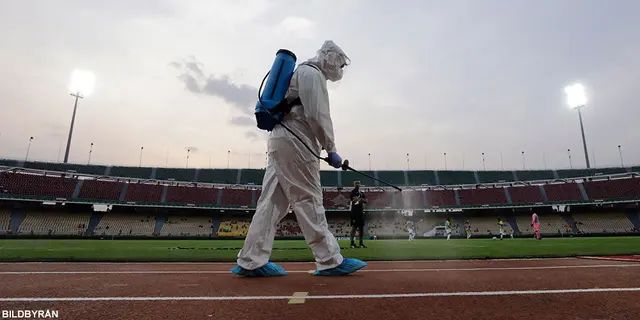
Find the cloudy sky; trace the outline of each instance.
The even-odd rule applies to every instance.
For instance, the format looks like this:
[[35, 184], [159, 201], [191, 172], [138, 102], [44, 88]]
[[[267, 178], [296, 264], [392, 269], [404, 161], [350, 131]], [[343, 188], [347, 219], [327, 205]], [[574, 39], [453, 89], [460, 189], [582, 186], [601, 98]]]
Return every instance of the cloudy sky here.
[[55, 161], [63, 158], [73, 107], [68, 85], [74, 68], [91, 70], [97, 79], [92, 94], [80, 100], [69, 162], [87, 163], [90, 143], [94, 143], [91, 163], [138, 165], [143, 145], [142, 165], [185, 167], [189, 148], [189, 167], [226, 167], [228, 150], [230, 167], [263, 167], [267, 135], [256, 129], [252, 114], [260, 82], [270, 67], [276, 51], [282, 47], [294, 51], [301, 61], [311, 58], [327, 38], [341, 46], [352, 60], [341, 83], [329, 83], [332, 113], [339, 153], [357, 168], [369, 169], [369, 153], [373, 169], [444, 168], [446, 151], [448, 168], [483, 169], [481, 152], [485, 153], [487, 169], [522, 169], [522, 150], [526, 168], [569, 167], [567, 148], [571, 150], [573, 167], [585, 166], [577, 112], [566, 107], [563, 87], [577, 81], [588, 89], [589, 105], [582, 111], [592, 166], [620, 165], [619, 144], [626, 164], [640, 162], [640, 93], [640, 41], [639, 1], [547, 0], [536, 1], [464, 0], [445, 1], [319, 0], [232, 0], [228, 1], [112, 0], [23, 0], [0, 2], [0, 59], [4, 62], [0, 79], [0, 156], [24, 159], [32, 135], [29, 159]]

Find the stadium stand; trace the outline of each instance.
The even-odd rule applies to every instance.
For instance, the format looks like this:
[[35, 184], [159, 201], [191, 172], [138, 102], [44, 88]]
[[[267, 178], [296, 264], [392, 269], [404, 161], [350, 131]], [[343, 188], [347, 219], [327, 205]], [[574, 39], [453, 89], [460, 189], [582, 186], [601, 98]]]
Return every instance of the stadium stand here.
[[207, 217], [197, 216], [169, 216], [167, 220], [164, 223], [160, 232], [160, 236], [208, 236], [212, 234], [211, 223], [211, 219]]
[[349, 193], [345, 192], [325, 191], [323, 194], [323, 204], [325, 208], [332, 209], [349, 209]]
[[89, 213], [84, 214], [72, 213], [29, 212], [17, 231], [20, 234], [47, 235], [47, 234], [58, 235], [82, 235], [85, 231], [88, 225], [91, 214]]
[[539, 186], [516, 186], [507, 188], [509, 194], [511, 198], [513, 204], [531, 204], [540, 203], [544, 202]]
[[437, 225], [444, 225], [444, 219], [439, 220], [428, 216], [424, 216], [426, 217], [420, 218], [416, 224], [416, 230], [415, 230], [417, 235], [422, 235], [426, 232], [433, 230]]
[[334, 236], [339, 237], [349, 237], [350, 235], [351, 227], [350, 222], [348, 219], [344, 218], [332, 218], [328, 220], [329, 228], [334, 235]]
[[393, 208], [400, 209], [420, 209], [426, 207], [425, 200], [425, 191], [410, 190], [406, 190], [400, 195], [396, 194], [396, 203]]
[[[473, 235], [483, 235], [496, 236], [500, 234], [499, 230], [500, 228], [498, 224], [498, 217], [491, 217], [487, 216], [485, 217], [471, 216], [466, 219], [469, 223], [472, 229]], [[514, 231], [513, 228], [508, 221], [504, 223], [505, 236], [511, 235]], [[458, 230], [465, 224], [458, 221], [457, 224]], [[462, 234], [461, 230], [458, 231]]]
[[640, 179], [617, 179], [615, 180], [593, 181], [588, 181], [584, 183], [587, 194], [590, 200], [620, 199], [636, 199], [640, 198]]
[[0, 234], [7, 234], [10, 228], [10, 213], [7, 211], [0, 209]]
[[0, 183], [6, 191], [6, 193], [11, 194], [29, 197], [48, 198], [71, 198], [73, 192], [78, 180], [75, 178], [64, 178], [53, 176], [29, 174], [25, 174], [6, 172], [0, 173]]
[[[107, 212], [103, 214], [56, 212], [54, 208], [44, 211], [34, 208], [26, 210], [23, 220], [12, 234], [19, 236], [39, 235], [48, 236], [73, 236], [84, 235], [123, 237], [133, 236], [158, 237], [245, 237], [251, 221], [250, 213], [238, 213], [225, 217], [220, 215], [219, 226], [210, 216], [192, 215], [188, 213], [163, 215], [157, 216], [139, 213]], [[534, 210], [540, 215], [542, 235], [569, 236], [580, 234], [612, 234], [617, 233], [636, 234], [640, 232], [632, 220], [637, 216], [637, 207], [631, 216], [625, 211], [606, 206], [595, 208], [582, 207], [582, 211], [573, 213], [549, 211], [549, 207], [542, 211]], [[467, 222], [472, 228], [473, 236], [499, 236], [497, 217], [505, 218], [505, 235], [526, 236], [533, 236], [530, 213], [521, 212], [512, 214], [504, 209], [489, 210], [476, 210], [471, 213], [458, 212], [451, 216], [454, 236], [464, 236], [464, 227]], [[367, 236], [407, 237], [406, 220], [415, 221], [417, 236], [443, 237], [444, 212], [436, 213], [423, 212], [420, 210], [407, 217], [399, 211], [391, 211], [367, 214], [365, 228]], [[349, 237], [351, 229], [348, 215], [332, 214], [328, 216], [328, 225], [333, 234], [338, 237]], [[276, 236], [301, 237], [302, 233], [294, 214], [290, 213], [277, 225]], [[13, 217], [17, 218], [17, 214], [1, 209], [0, 214], [0, 234], [6, 235]]]
[[109, 236], [116, 235], [139, 236], [153, 236], [156, 222], [155, 217], [146, 215], [140, 215], [118, 214], [111, 213], [109, 214], [105, 214], [96, 227], [94, 233], [97, 235], [104, 235]]
[[96, 200], [119, 201], [123, 186], [123, 183], [110, 181], [92, 180], [84, 180], [79, 194], [79, 198], [90, 200]]
[[388, 218], [387, 216], [383, 218], [367, 222], [367, 231], [364, 233], [374, 234], [380, 236], [401, 236], [408, 235], [408, 233], [404, 227], [403, 221], [407, 221], [397, 217]]
[[549, 202], [555, 203], [560, 202], [565, 202], [582, 201], [583, 199], [579, 187], [577, 183], [561, 183], [557, 184], [550, 184], [544, 185], [548, 198]]
[[[425, 233], [434, 232], [436, 227], [441, 227], [440, 233], [436, 232], [432, 235], [442, 236], [442, 230], [446, 220], [442, 217], [438, 217], [427, 215], [421, 215], [410, 217], [403, 216], [402, 214], [397, 214], [393, 215], [385, 214], [386, 215], [372, 217], [367, 223], [366, 228], [368, 235], [404, 237], [408, 236], [407, 221], [412, 220], [415, 224], [415, 229], [416, 235], [421, 236], [425, 234]], [[452, 225], [453, 233], [458, 235], [463, 233], [461, 227], [463, 222], [452, 219]]]
[[632, 223], [623, 213], [615, 212], [610, 212], [606, 213], [574, 213], [572, 216], [576, 223], [577, 228], [580, 232], [589, 234], [608, 233], [623, 233], [631, 232], [634, 227]]
[[[466, 213], [453, 217], [455, 234], [464, 235], [463, 224], [468, 220], [476, 235], [498, 235], [497, 216], [507, 219], [506, 232], [532, 236], [529, 213], [506, 211], [501, 207], [567, 205], [572, 207], [570, 211], [540, 212], [542, 233], [550, 235], [584, 233], [637, 233], [640, 226], [637, 203], [640, 199], [640, 167], [618, 168], [555, 170], [480, 171], [364, 171], [370, 175], [401, 186], [411, 185], [402, 192], [381, 188], [380, 183], [348, 171], [320, 171], [323, 187], [323, 203], [326, 209], [332, 211], [328, 223], [335, 235], [348, 237], [351, 229], [349, 218], [342, 217], [340, 212], [349, 210], [349, 193], [355, 181], [360, 181], [369, 200], [367, 210], [378, 213], [367, 220], [367, 233], [382, 236], [407, 236], [405, 221], [410, 219], [416, 222], [418, 235], [442, 230], [444, 210], [491, 207], [497, 209], [476, 216]], [[131, 212], [84, 213], [91, 211], [47, 212], [32, 208], [0, 209], [0, 234], [4, 235], [11, 226], [17, 227], [12, 234], [32, 234], [75, 235], [90, 232], [98, 236], [229, 236], [244, 237], [251, 220], [251, 211], [262, 193], [259, 187], [264, 173], [263, 169], [195, 169], [105, 166], [0, 160], [0, 205], [6, 201], [22, 200], [93, 204], [103, 203], [132, 207]], [[300, 236], [301, 232], [294, 215], [290, 214], [278, 225], [277, 234], [281, 236]], [[602, 210], [575, 211], [575, 206], [599, 206], [623, 201], [631, 206], [617, 211], [607, 207]], [[179, 207], [170, 213], [164, 211], [140, 213], [137, 209], [151, 204], [160, 208]], [[199, 206], [212, 211], [197, 216], [189, 215], [189, 208]], [[420, 211], [413, 216], [390, 214], [401, 209]], [[421, 209], [431, 210], [439, 214], [423, 213]]]
[[393, 203], [393, 193], [389, 192], [377, 191], [373, 190], [366, 193], [366, 198], [367, 196], [368, 202], [367, 207], [370, 208], [378, 209], [391, 208]]
[[216, 233], [217, 236], [238, 237], [242, 237], [246, 236], [251, 221], [250, 218], [242, 218], [238, 219], [233, 219], [223, 220], [220, 224], [218, 231]]
[[[414, 186], [431, 185], [473, 185], [479, 183], [494, 183], [522, 181], [535, 181], [580, 178], [627, 174], [633, 172], [640, 173], [640, 166], [628, 168], [617, 167], [607, 168], [550, 170], [485, 171], [468, 171], [444, 170], [434, 171], [425, 170], [393, 171], [363, 171], [370, 175], [397, 185], [410, 185]], [[223, 184], [246, 184], [261, 185], [265, 169], [209, 169], [175, 168], [129, 167], [121, 166], [106, 166], [37, 162], [0, 159], [0, 166], [62, 172], [135, 179], [150, 179]], [[350, 171], [330, 170], [332, 171], [321, 171], [321, 182], [324, 187], [351, 187], [354, 180], [360, 180], [363, 186], [379, 186], [375, 181], [358, 175]]]
[[[540, 233], [548, 235], [551, 234], [562, 234], [570, 232], [570, 227], [566, 220], [559, 214], [555, 213], [546, 213], [542, 214], [539, 214], [540, 224]], [[535, 233], [533, 228], [531, 225], [531, 215], [517, 215], [516, 219], [520, 233], [526, 235], [532, 235]]]
[[162, 186], [155, 184], [129, 183], [127, 185], [127, 189], [125, 197], [125, 202], [156, 203], [161, 203]]
[[289, 218], [284, 219], [278, 224], [276, 232], [276, 236], [301, 236], [302, 232], [298, 224], [297, 220], [293, 217]]
[[[234, 188], [209, 185], [166, 185], [159, 182], [148, 183], [82, 179], [75, 177], [65, 177], [27, 173], [1, 172], [0, 177], [0, 197], [12, 197], [46, 199], [66, 199], [112, 203], [120, 202], [142, 204], [201, 205], [231, 208], [245, 208], [254, 207], [262, 191], [254, 188]], [[372, 189], [364, 188], [365, 193], [370, 194], [370, 208], [384, 209], [393, 208], [416, 209], [432, 207], [476, 207], [490, 205], [557, 203], [569, 203], [595, 201], [632, 201], [640, 199], [640, 178], [617, 178], [617, 179], [576, 182], [551, 182], [539, 185], [515, 185], [491, 187], [478, 186], [470, 188], [413, 190], [407, 189], [401, 193], [394, 191], [384, 191], [377, 186]], [[331, 210], [348, 208], [348, 193], [352, 188], [347, 188], [338, 192], [327, 188], [323, 194], [325, 208]]]
[[173, 204], [192, 204], [196, 205], [211, 204], [217, 203], [217, 197], [220, 189], [216, 188], [206, 187], [184, 186], [171, 186], [167, 188], [166, 203]]
[[[245, 236], [251, 220], [233, 219], [229, 220], [223, 220], [217, 233], [218, 236]], [[298, 237], [302, 236], [302, 232], [294, 215], [293, 212], [283, 219], [278, 225], [276, 231], [276, 236], [292, 237]], [[349, 237], [351, 228], [348, 220], [344, 218], [337, 218], [328, 221], [330, 230], [337, 237]]]
[[478, 205], [501, 204], [506, 204], [507, 202], [504, 188], [480, 188], [476, 189], [462, 189], [458, 190], [458, 193], [461, 205]]
[[435, 207], [446, 206], [456, 206], [455, 192], [452, 190], [430, 190], [426, 193], [427, 195], [427, 203], [431, 206]]
[[224, 207], [247, 207], [251, 205], [252, 199], [252, 190], [244, 189], [234, 189], [228, 188], [223, 190], [221, 201], [221, 205]]

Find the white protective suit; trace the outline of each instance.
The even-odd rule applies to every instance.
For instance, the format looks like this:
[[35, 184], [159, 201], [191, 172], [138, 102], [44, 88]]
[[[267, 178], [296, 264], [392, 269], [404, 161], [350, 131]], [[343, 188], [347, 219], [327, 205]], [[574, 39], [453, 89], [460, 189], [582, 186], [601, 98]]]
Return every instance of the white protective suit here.
[[[249, 270], [254, 270], [266, 264], [269, 260], [278, 223], [286, 216], [290, 205], [295, 214], [306, 241], [314, 255], [318, 271], [333, 268], [341, 264], [343, 260], [337, 240], [328, 229], [320, 180], [320, 160], [310, 153], [297, 138], [281, 126], [276, 126], [270, 135], [268, 142], [269, 160], [263, 180], [262, 191], [242, 249], [238, 255], [237, 265]], [[336, 148], [326, 80], [337, 81], [342, 78], [342, 69], [347, 63], [349, 59], [340, 48], [331, 41], [326, 41], [315, 58], [306, 61], [317, 66], [322, 72], [304, 63], [298, 66], [292, 77], [287, 94], [288, 99], [300, 98], [303, 106], [293, 106], [290, 113], [284, 117], [283, 123], [300, 137], [317, 155], [321, 155], [321, 147], [328, 152], [337, 152]]]

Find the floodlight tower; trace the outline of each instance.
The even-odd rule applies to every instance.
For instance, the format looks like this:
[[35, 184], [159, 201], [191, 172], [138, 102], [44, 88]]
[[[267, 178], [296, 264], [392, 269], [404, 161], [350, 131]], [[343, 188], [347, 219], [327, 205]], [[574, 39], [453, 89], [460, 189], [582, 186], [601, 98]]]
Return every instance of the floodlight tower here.
[[565, 88], [565, 92], [567, 96], [567, 102], [569, 106], [573, 109], [577, 109], [579, 117], [582, 139], [584, 151], [586, 166], [589, 170], [590, 165], [587, 148], [586, 140], [584, 132], [584, 128], [581, 113], [581, 109], [586, 106], [587, 100], [584, 87], [580, 84], [573, 84]]
[[75, 70], [72, 75], [71, 83], [70, 88], [70, 95], [75, 97], [74, 109], [71, 121], [67, 144], [66, 147], [64, 159], [64, 163], [68, 163], [68, 159], [69, 155], [71, 142], [74, 126], [78, 102], [77, 100], [85, 97], [92, 93], [93, 88], [95, 81], [95, 77], [91, 72], [80, 70]]

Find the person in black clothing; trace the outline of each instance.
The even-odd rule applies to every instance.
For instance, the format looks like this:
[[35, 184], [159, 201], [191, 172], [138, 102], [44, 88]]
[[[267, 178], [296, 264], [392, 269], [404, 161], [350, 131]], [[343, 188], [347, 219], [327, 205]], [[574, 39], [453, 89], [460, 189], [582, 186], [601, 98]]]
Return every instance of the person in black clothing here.
[[360, 185], [360, 181], [354, 181], [354, 188], [351, 192], [350, 198], [351, 200], [351, 224], [352, 228], [351, 233], [351, 248], [356, 248], [354, 241], [356, 229], [359, 229], [360, 248], [366, 248], [363, 242], [364, 234], [364, 206], [367, 202], [366, 195], [359, 190]]

